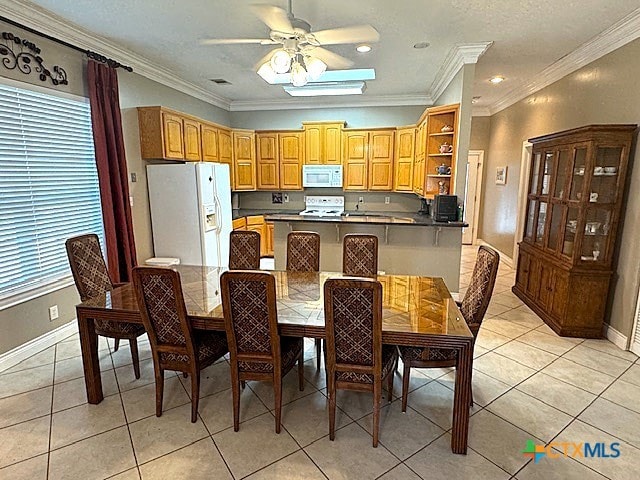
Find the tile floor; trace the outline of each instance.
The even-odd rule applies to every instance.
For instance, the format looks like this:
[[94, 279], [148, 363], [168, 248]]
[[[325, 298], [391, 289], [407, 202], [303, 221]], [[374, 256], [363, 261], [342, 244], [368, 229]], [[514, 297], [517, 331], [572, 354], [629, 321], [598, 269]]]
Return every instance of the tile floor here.
[[[282, 434], [274, 434], [273, 397], [270, 385], [250, 381], [242, 395], [240, 432], [233, 433], [228, 362], [217, 362], [203, 372], [199, 418], [196, 424], [190, 424], [188, 385], [179, 375], [167, 374], [163, 417], [154, 416], [153, 370], [148, 342], [140, 343], [142, 379], [134, 379], [127, 346], [114, 353], [103, 338], [99, 346], [105, 399], [98, 407], [86, 404], [79, 341], [75, 335], [0, 373], [0, 479], [232, 479], [420, 479], [482, 478], [487, 479], [636, 479], [640, 465], [640, 366], [634, 354], [622, 351], [606, 340], [583, 340], [558, 337], [510, 292], [515, 272], [501, 264], [493, 299], [475, 347], [474, 390], [476, 405], [472, 408], [468, 456], [453, 455], [449, 448], [454, 375], [449, 369], [416, 370], [412, 373], [407, 413], [401, 413], [399, 398], [401, 379], [397, 374], [393, 402], [384, 404], [381, 417], [381, 445], [376, 449], [371, 448], [371, 394], [343, 393], [339, 394], [336, 441], [329, 441], [324, 373], [316, 372], [312, 341], [306, 343], [305, 392], [297, 391], [295, 372], [285, 380]], [[544, 458], [535, 465], [520, 453], [529, 438], [540, 444], [559, 441], [620, 443], [620, 458]], [[464, 247], [462, 262], [462, 292], [474, 266], [475, 248]]]

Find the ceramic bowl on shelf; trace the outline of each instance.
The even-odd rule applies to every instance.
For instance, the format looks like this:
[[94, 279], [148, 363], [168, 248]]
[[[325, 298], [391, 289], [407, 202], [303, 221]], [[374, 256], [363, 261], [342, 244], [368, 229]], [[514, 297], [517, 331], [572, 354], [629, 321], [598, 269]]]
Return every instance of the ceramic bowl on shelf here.
[[617, 171], [617, 167], [613, 166], [607, 166], [609, 167], [604, 167], [604, 172], [608, 174], [615, 174]]
[[446, 125], [442, 127], [441, 130], [442, 133], [448, 133], [453, 131], [454, 130], [452, 126], [450, 125]]

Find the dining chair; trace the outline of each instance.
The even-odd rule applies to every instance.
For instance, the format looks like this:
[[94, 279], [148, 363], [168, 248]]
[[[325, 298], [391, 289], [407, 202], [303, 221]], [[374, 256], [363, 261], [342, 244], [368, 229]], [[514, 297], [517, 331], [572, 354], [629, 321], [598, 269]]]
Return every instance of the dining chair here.
[[324, 285], [324, 299], [326, 334], [326, 360], [329, 401], [329, 417], [330, 439], [335, 440], [336, 389], [344, 389], [373, 392], [373, 448], [378, 446], [380, 407], [380, 398], [382, 394], [382, 382], [388, 380], [388, 401], [392, 399], [394, 365], [397, 358], [397, 350], [395, 346], [382, 344], [382, 286], [378, 281], [370, 279], [337, 278], [327, 280]]
[[[84, 234], [66, 240], [65, 245], [68, 259], [74, 281], [82, 302], [110, 291], [117, 287], [124, 285], [123, 283], [115, 284], [111, 281], [101, 249], [97, 234]], [[114, 339], [114, 351], [118, 351], [120, 339], [128, 339], [130, 348], [135, 378], [140, 379], [139, 360], [137, 338], [145, 333], [145, 327], [138, 323], [128, 323], [94, 319], [95, 330], [98, 335]]]
[[156, 389], [156, 416], [160, 417], [162, 413], [164, 382], [164, 371], [169, 370], [182, 372], [191, 376], [191, 422], [195, 423], [197, 419], [199, 397], [200, 371], [212, 364], [228, 352], [226, 336], [224, 332], [204, 331], [194, 331], [188, 318], [179, 273], [169, 268], [157, 267], [135, 267], [132, 272], [135, 291], [143, 322], [149, 337], [153, 358]]
[[378, 239], [376, 235], [356, 234], [346, 234], [343, 239], [343, 273], [350, 276], [369, 277], [376, 276], [378, 269]]
[[275, 402], [275, 431], [279, 434], [281, 430], [282, 378], [298, 363], [298, 379], [300, 392], [304, 390], [303, 363], [303, 339], [299, 337], [281, 337], [278, 332], [275, 280], [271, 273], [248, 271], [226, 271], [221, 277], [222, 301], [226, 333], [230, 354], [231, 376], [233, 399], [234, 431], [239, 431], [240, 391], [240, 383], [248, 380], [269, 381], [273, 383]]
[[[287, 237], [287, 247], [286, 270], [298, 272], [318, 272], [320, 268], [320, 236], [317, 232], [301, 231], [295, 231], [289, 233]], [[315, 343], [317, 370], [321, 369], [322, 339], [315, 339]]]
[[[499, 264], [499, 255], [494, 249], [480, 245], [470, 284], [461, 302], [456, 302], [475, 340], [489, 304], [494, 287]], [[438, 348], [422, 348], [399, 346], [400, 356], [404, 365], [403, 374], [402, 411], [406, 412], [408, 390], [411, 368], [432, 368], [455, 367], [457, 363], [457, 350]], [[473, 397], [471, 393], [471, 407], [473, 404]]]
[[230, 233], [230, 246], [229, 269], [234, 270], [260, 270], [260, 233], [253, 231], [235, 230]]

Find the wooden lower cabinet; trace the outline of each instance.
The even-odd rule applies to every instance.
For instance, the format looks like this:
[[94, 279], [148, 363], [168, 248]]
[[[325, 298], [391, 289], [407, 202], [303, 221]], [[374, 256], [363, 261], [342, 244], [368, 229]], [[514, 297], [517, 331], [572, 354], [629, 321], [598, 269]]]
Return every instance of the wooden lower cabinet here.
[[597, 271], [576, 268], [560, 262], [537, 257], [535, 252], [528, 250], [536, 248], [521, 243], [517, 268], [516, 283], [511, 290], [543, 319], [559, 335], [572, 337], [595, 338], [602, 338], [602, 325], [606, 307], [611, 272], [605, 270]]
[[264, 216], [260, 215], [244, 217], [234, 220], [233, 226], [235, 231], [237, 225], [244, 225], [244, 230], [255, 231], [260, 234], [261, 239], [260, 244], [260, 253], [261, 257], [273, 257], [274, 253], [273, 237], [274, 231], [274, 227], [273, 223], [266, 223], [264, 220]]
[[273, 240], [274, 236], [274, 223], [265, 223], [265, 234], [266, 246], [265, 250], [266, 256], [273, 257], [274, 253], [274, 244]]
[[246, 230], [246, 218], [244, 217], [239, 217], [241, 218], [234, 219], [232, 222], [232, 226], [233, 230]]

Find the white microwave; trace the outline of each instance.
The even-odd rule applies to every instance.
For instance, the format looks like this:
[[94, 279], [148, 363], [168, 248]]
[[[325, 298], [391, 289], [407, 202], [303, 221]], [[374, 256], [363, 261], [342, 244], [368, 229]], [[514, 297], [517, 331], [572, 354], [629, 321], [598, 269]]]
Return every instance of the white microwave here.
[[315, 188], [320, 187], [333, 187], [342, 188], [342, 165], [303, 165], [303, 187], [311, 187]]

